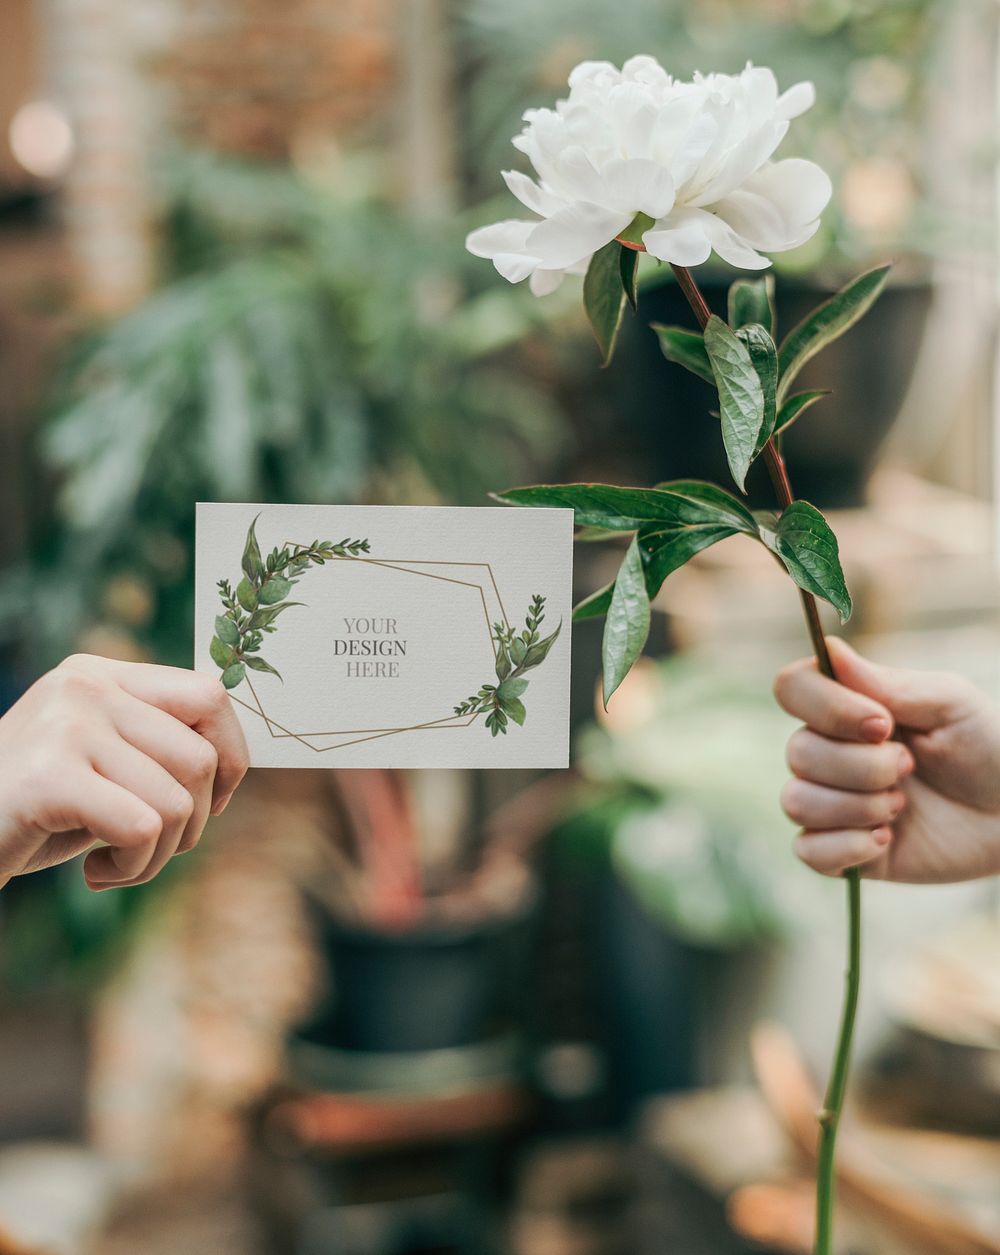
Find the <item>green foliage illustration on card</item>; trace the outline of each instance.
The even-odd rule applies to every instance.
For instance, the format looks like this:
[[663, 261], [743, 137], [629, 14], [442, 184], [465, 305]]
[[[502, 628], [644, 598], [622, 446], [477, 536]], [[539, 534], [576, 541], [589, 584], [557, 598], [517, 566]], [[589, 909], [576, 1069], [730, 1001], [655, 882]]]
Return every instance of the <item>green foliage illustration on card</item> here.
[[288, 545], [272, 549], [265, 559], [258, 543], [255, 518], [248, 528], [242, 559], [242, 577], [234, 588], [227, 578], [217, 583], [223, 610], [215, 619], [215, 632], [209, 646], [210, 657], [220, 670], [222, 683], [228, 689], [234, 689], [246, 678], [247, 670], [274, 675], [281, 679], [280, 673], [260, 654], [265, 635], [276, 632], [276, 620], [285, 610], [305, 603], [289, 600], [290, 593], [306, 570], [336, 559], [355, 558], [370, 551], [368, 539], [346, 539], [339, 542], [315, 540], [307, 545]]
[[455, 715], [476, 717], [485, 713], [485, 726], [493, 736], [506, 735], [510, 720], [522, 727], [527, 713], [523, 698], [529, 683], [524, 674], [543, 663], [560, 633], [562, 623], [549, 635], [541, 637], [540, 626], [544, 618], [545, 597], [536, 594], [531, 600], [525, 619], [525, 627], [519, 632], [504, 623], [494, 623], [492, 637], [496, 654], [496, 683], [486, 683], [478, 691], [454, 707]]

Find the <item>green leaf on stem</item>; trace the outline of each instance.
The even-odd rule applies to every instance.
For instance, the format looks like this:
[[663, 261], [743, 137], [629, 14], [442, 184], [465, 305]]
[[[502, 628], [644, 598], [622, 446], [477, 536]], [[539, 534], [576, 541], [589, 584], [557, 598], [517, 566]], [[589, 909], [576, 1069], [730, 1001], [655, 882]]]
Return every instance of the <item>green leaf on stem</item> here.
[[756, 536], [757, 524], [754, 515], [746, 505], [733, 494], [713, 483], [697, 480], [671, 480], [656, 485], [657, 489], [697, 504], [700, 508], [697, 520], [692, 515], [687, 515], [688, 521], [715, 522], [731, 522], [735, 529]]
[[244, 658], [245, 665], [258, 672], [271, 674], [282, 680], [280, 672], [262, 658], [258, 656], [253, 656]]
[[574, 535], [574, 541], [578, 543], [601, 543], [629, 536], [630, 531], [610, 531], [604, 528], [588, 527], [582, 527], [577, 529]]
[[761, 383], [747, 347], [732, 329], [714, 314], [709, 320], [704, 333], [705, 348], [712, 365], [719, 393], [722, 434], [731, 473], [738, 487], [744, 491], [746, 475], [755, 455], [760, 432], [765, 421], [765, 399]]
[[761, 526], [761, 538], [779, 557], [798, 586], [830, 603], [837, 611], [843, 623], [851, 616], [852, 604], [840, 562], [838, 542], [835, 535], [820, 511], [806, 501], [798, 500], [789, 505], [774, 522], [773, 516], [758, 515]]
[[775, 335], [776, 319], [774, 300], [774, 278], [772, 273], [759, 278], [739, 278], [730, 286], [728, 296], [728, 321], [730, 326], [737, 330], [750, 324], [761, 324], [770, 335]]
[[574, 621], [580, 621], [605, 615], [610, 605], [615, 582], [612, 582], [580, 601], [574, 608], [572, 617]]
[[775, 434], [780, 434], [793, 424], [797, 419], [817, 401], [831, 394], [829, 389], [802, 392], [794, 394], [784, 402], [777, 416]]
[[270, 606], [282, 601], [288, 596], [293, 585], [291, 581], [284, 577], [278, 576], [271, 576], [261, 587], [258, 594], [258, 599], [261, 605]]
[[587, 316], [602, 353], [602, 365], [607, 366], [612, 359], [626, 301], [620, 257], [623, 248], [615, 239], [595, 252], [589, 264], [583, 286], [584, 305]]
[[680, 485], [650, 489], [621, 487], [599, 484], [536, 485], [512, 489], [493, 495], [495, 499], [514, 505], [574, 509], [576, 525], [601, 528], [614, 532], [631, 532], [650, 524], [718, 523], [720, 509], [739, 514], [745, 530], [755, 531], [754, 518], [736, 498], [712, 485], [681, 481]]
[[248, 580], [255, 583], [265, 574], [265, 569], [255, 532], [257, 515], [248, 529], [242, 560], [242, 568]]
[[605, 707], [642, 651], [648, 636], [650, 624], [650, 603], [646, 589], [644, 568], [637, 537], [633, 537], [616, 578], [605, 625], [602, 651], [603, 667], [603, 698]]
[[634, 249], [620, 247], [619, 260], [619, 266], [621, 282], [627, 300], [633, 312], [637, 312], [637, 289], [639, 252]]
[[246, 669], [243, 663], [241, 662], [232, 665], [225, 670], [221, 678], [223, 685], [227, 690], [231, 690], [240, 684], [245, 677]]
[[225, 643], [217, 636], [213, 636], [210, 643], [209, 652], [212, 659], [223, 671], [235, 661], [236, 653], [233, 647]]
[[886, 283], [891, 266], [883, 265], [861, 274], [812, 312], [790, 332], [781, 345], [779, 352], [779, 362], [781, 377], [778, 400], [782, 404], [794, 379], [809, 360], [853, 326], [869, 309], [881, 293]]
[[652, 328], [657, 334], [663, 354], [668, 360], [682, 366], [714, 386], [716, 382], [711, 362], [705, 348], [704, 338], [701, 334], [682, 327], [652, 324]]
[[231, 618], [221, 615], [215, 618], [215, 631], [216, 637], [225, 644], [232, 647], [238, 646], [240, 642], [240, 630]]
[[647, 594], [651, 599], [656, 596], [667, 576], [682, 566], [697, 553], [715, 543], [738, 533], [742, 530], [727, 524], [718, 523], [669, 531], [655, 531], [651, 529], [642, 529], [638, 534], [645, 575]]
[[764, 326], [758, 323], [752, 323], [738, 329], [737, 335], [746, 346], [755, 370], [760, 381], [764, 399], [764, 419], [759, 432], [754, 452], [754, 459], [760, 454], [774, 431], [776, 422], [776, 395], [778, 379], [777, 349], [771, 336]]

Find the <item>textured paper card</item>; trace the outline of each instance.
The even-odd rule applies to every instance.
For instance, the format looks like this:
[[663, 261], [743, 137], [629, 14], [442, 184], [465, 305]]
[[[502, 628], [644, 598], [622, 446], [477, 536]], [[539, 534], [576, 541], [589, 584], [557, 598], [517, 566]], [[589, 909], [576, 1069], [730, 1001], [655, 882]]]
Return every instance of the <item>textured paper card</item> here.
[[195, 667], [223, 679], [236, 706], [255, 766], [459, 768], [565, 767], [568, 763], [569, 687], [573, 512], [555, 509], [199, 504], [197, 514]]

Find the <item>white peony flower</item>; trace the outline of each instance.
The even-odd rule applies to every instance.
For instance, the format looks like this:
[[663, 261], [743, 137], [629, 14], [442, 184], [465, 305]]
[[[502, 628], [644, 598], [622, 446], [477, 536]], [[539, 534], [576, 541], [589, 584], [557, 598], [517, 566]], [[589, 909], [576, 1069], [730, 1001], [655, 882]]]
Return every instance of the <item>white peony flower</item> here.
[[465, 241], [470, 253], [491, 259], [499, 273], [513, 283], [528, 278], [536, 296], [555, 290], [566, 273], [584, 273], [593, 253], [625, 231], [640, 214], [653, 221], [640, 235], [644, 249], [661, 260], [689, 267], [705, 262], [713, 251], [733, 266], [756, 270], [770, 265], [767, 255], [796, 247], [813, 236], [832, 191], [829, 178], [817, 164], [803, 159], [770, 160], [794, 119], [814, 103], [814, 87], [803, 81], [780, 95], [772, 70], [749, 65], [739, 75], [696, 75], [692, 82], [675, 81], [651, 56], [635, 56], [619, 70], [608, 62], [581, 62], [569, 76], [569, 96], [552, 108], [530, 109], [524, 115], [525, 127], [512, 143], [531, 160], [538, 182], [517, 171], [502, 172], [508, 188], [537, 218], [505, 220], [472, 232]]

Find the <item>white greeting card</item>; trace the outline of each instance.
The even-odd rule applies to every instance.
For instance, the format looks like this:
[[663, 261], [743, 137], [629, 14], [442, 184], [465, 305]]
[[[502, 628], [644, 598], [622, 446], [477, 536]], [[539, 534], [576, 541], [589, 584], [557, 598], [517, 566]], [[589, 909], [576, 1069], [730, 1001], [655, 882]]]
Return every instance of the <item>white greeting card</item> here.
[[203, 504], [197, 508], [195, 668], [219, 676], [229, 691], [249, 743], [252, 765], [275, 767], [515, 768], [567, 766], [573, 511], [559, 509]]

